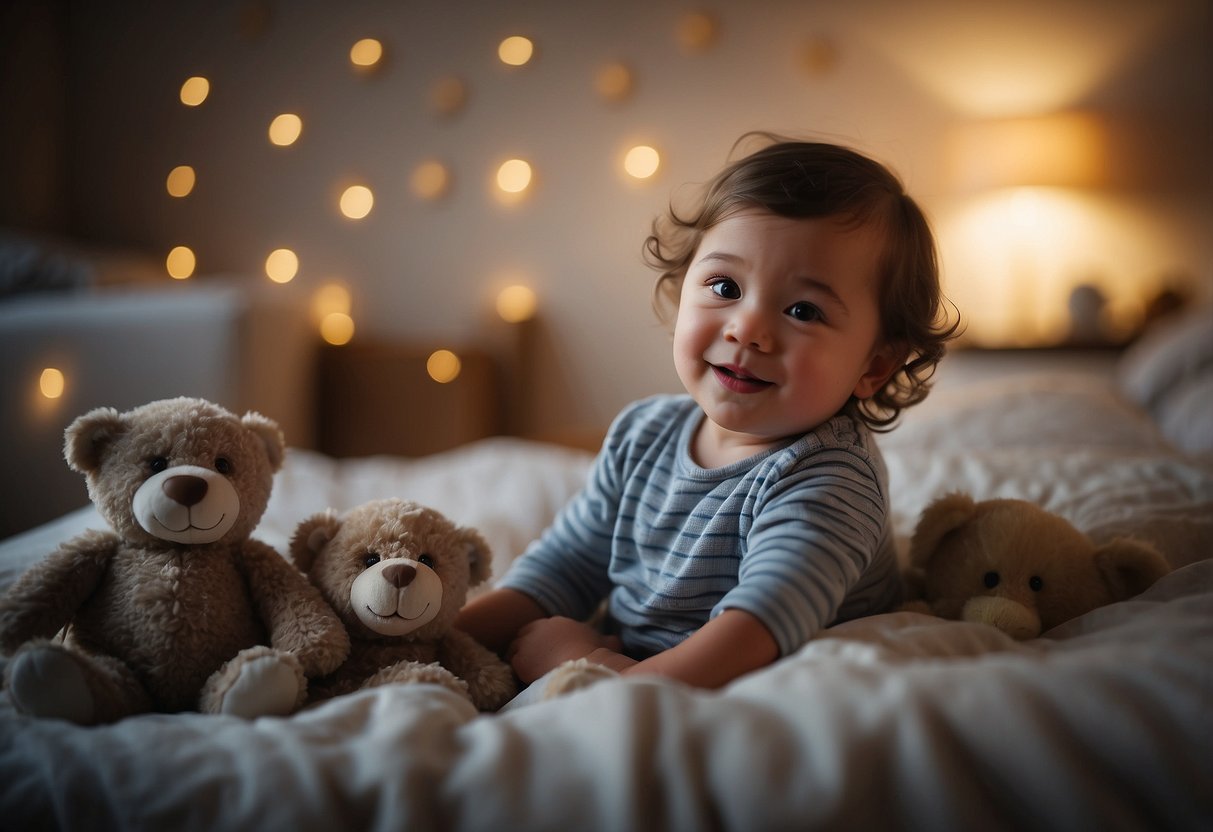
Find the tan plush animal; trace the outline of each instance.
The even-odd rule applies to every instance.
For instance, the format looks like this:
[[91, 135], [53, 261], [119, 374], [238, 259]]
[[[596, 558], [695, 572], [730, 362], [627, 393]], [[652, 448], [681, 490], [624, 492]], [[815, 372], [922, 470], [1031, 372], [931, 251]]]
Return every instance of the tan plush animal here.
[[89, 531], [65, 544], [26, 572], [0, 601], [0, 649], [13, 656], [6, 669], [6, 685], [16, 709], [32, 715], [61, 718], [85, 724], [108, 722], [139, 712], [197, 710], [248, 716], [290, 713], [306, 699], [306, 676], [327, 673], [342, 663], [349, 648], [344, 628], [316, 591], [285, 557], [249, 536], [264, 512], [285, 449], [275, 422], [252, 412], [242, 418], [199, 398], [156, 401], [123, 413], [104, 407], [77, 418], [65, 433], [65, 455], [69, 466], [85, 475], [90, 496], [113, 531]]
[[497, 656], [451, 625], [467, 597], [468, 589], [489, 578], [491, 559], [488, 545], [476, 530], [456, 526], [439, 512], [405, 500], [387, 499], [365, 503], [339, 518], [330, 512], [315, 515], [300, 523], [290, 545], [293, 558], [344, 621], [351, 637], [350, 659], [335, 673], [313, 683], [314, 698], [326, 698], [361, 688], [396, 682], [435, 682], [467, 696], [479, 710], [496, 710], [517, 692], [512, 670]]
[[965, 494], [952, 494], [936, 500], [924, 511], [912, 538], [907, 576], [908, 603], [903, 608], [948, 618], [991, 624], [1017, 639], [1029, 639], [1097, 607], [1134, 596], [1149, 587], [1171, 569], [1161, 554], [1145, 543], [1122, 537], [1098, 546], [1062, 518], [1024, 500], [998, 499], [977, 502]]

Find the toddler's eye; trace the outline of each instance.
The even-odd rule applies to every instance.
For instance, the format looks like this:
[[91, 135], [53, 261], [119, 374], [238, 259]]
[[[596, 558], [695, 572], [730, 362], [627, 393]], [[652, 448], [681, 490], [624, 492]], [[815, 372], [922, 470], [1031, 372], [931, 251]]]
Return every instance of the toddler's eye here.
[[1032, 591], [1037, 592], [1041, 591], [1043, 588], [1043, 580], [1038, 576], [1032, 576], [1029, 580], [1029, 586]]
[[422, 554], [417, 558], [417, 562], [428, 567], [433, 568], [435, 564], [434, 559], [430, 555], [426, 554]]
[[819, 320], [823, 317], [819, 308], [810, 303], [801, 301], [794, 304], [784, 312], [796, 320], [808, 322]]
[[168, 468], [168, 460], [164, 457], [156, 457], [148, 461], [148, 465], [152, 473], [160, 473]]
[[368, 568], [373, 566], [380, 562], [381, 556], [374, 552], [368, 552], [363, 561], [364, 567]]
[[718, 296], [725, 299], [737, 299], [741, 297], [741, 293], [739, 288], [733, 280], [728, 278], [716, 278], [710, 285], [712, 292]]
[[1000, 576], [998, 572], [994, 571], [988, 571], [983, 577], [983, 582], [986, 588], [993, 589], [1000, 583]]
[[234, 467], [230, 461], [230, 460], [225, 457], [218, 457], [215, 461], [215, 468], [218, 473], [225, 475], [229, 475], [234, 472]]

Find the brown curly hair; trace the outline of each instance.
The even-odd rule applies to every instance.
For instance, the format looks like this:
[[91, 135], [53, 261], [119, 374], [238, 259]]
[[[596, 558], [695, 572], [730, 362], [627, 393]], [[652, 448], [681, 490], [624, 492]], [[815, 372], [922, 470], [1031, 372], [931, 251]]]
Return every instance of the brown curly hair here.
[[883, 165], [853, 150], [835, 144], [786, 140], [762, 132], [743, 136], [741, 142], [756, 135], [772, 143], [731, 164], [705, 185], [697, 208], [684, 216], [673, 207], [655, 220], [644, 244], [645, 261], [660, 273], [654, 291], [654, 308], [667, 325], [691, 261], [705, 231], [739, 210], [756, 207], [789, 218], [834, 217], [855, 227], [871, 224], [884, 230], [885, 248], [881, 261], [880, 321], [882, 338], [902, 349], [905, 361], [882, 388], [865, 401], [852, 397], [844, 409], [876, 431], [891, 429], [903, 409], [919, 402], [929, 393], [931, 375], [959, 327], [959, 316], [949, 317], [940, 285], [935, 244], [928, 220], [897, 177]]

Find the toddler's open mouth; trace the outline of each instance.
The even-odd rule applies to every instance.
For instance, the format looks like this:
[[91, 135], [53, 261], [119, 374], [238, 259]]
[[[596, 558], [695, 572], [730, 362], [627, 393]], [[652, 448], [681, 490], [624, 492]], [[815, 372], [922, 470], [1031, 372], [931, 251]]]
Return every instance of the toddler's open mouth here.
[[712, 364], [712, 369], [719, 383], [728, 390], [740, 393], [756, 393], [769, 388], [774, 384], [759, 378], [749, 373], [742, 368], [734, 365], [718, 365]]

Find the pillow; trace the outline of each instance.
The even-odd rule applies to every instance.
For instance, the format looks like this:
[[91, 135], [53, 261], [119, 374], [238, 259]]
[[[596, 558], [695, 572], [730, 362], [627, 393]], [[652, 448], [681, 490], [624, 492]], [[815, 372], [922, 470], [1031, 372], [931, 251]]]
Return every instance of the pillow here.
[[1162, 433], [1177, 447], [1189, 453], [1213, 453], [1213, 368], [1206, 368], [1205, 373], [1186, 380], [1163, 399], [1156, 409], [1155, 414]]
[[1213, 373], [1213, 303], [1170, 316], [1152, 325], [1138, 341], [1126, 350], [1117, 369], [1118, 383], [1124, 394], [1151, 412], [1156, 418], [1164, 400], [1198, 376]]

